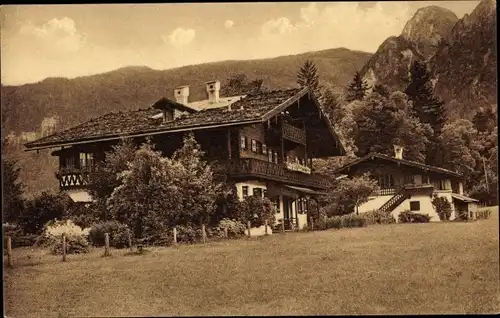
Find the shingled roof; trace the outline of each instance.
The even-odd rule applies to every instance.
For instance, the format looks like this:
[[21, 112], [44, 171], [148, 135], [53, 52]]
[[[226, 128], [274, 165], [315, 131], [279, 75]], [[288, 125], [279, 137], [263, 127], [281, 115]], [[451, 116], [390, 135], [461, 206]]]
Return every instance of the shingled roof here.
[[308, 88], [302, 89], [292, 89], [280, 91], [274, 91], [248, 95], [244, 98], [234, 103], [230, 111], [226, 107], [208, 109], [185, 114], [169, 122], [165, 122], [160, 118], [156, 119], [150, 118], [158, 114], [159, 110], [153, 106], [148, 108], [132, 111], [111, 113], [90, 120], [74, 127], [25, 144], [25, 147], [29, 150], [39, 149], [78, 143], [83, 143], [100, 140], [108, 140], [128, 137], [150, 135], [169, 132], [224, 126], [236, 125], [261, 122], [270, 118], [309, 92]]
[[417, 168], [424, 170], [432, 171], [437, 173], [449, 175], [455, 177], [462, 178], [462, 175], [453, 171], [445, 169], [440, 167], [428, 165], [417, 162], [404, 159], [399, 159], [386, 155], [378, 153], [369, 153], [363, 157], [355, 160], [333, 171], [335, 174], [339, 174], [351, 167], [359, 164], [366, 161], [375, 159], [375, 158], [397, 163]]

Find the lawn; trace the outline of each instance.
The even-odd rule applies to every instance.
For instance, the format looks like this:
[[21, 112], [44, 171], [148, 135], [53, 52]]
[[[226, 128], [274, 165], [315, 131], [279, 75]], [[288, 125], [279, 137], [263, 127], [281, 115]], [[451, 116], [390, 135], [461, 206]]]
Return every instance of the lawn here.
[[500, 312], [498, 208], [490, 220], [462, 223], [401, 224], [303, 233], [288, 233], [248, 240], [228, 241], [174, 248], [154, 249], [144, 255], [125, 255], [126, 251], [113, 249], [111, 257], [99, 257], [103, 252], [100, 248], [86, 255], [69, 255], [66, 264], [59, 257], [46, 255], [39, 251], [17, 249], [13, 251], [15, 268], [5, 270], [5, 314], [11, 317], [102, 316], [239, 315], [388, 314], [471, 313], [496, 313]]

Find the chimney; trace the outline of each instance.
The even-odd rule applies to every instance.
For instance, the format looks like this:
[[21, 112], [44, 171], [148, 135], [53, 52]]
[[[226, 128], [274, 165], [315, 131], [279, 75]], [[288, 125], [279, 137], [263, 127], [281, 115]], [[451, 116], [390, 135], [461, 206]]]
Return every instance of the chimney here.
[[183, 104], [186, 105], [188, 104], [189, 90], [189, 86], [185, 85], [187, 86], [181, 86], [174, 89], [174, 95], [177, 103]]
[[219, 96], [220, 86], [220, 82], [217, 80], [213, 81], [206, 82], [206, 89], [208, 96], [208, 98], [209, 102], [214, 103], [220, 102], [219, 101]]
[[393, 145], [395, 154], [395, 158], [398, 159], [403, 159], [403, 151], [404, 147], [399, 145]]

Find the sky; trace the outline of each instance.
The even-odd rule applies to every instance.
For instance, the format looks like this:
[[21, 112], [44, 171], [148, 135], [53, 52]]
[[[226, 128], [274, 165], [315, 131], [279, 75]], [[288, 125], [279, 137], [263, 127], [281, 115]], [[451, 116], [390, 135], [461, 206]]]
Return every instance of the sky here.
[[47, 5], [4, 6], [0, 7], [1, 49], [1, 82], [5, 85], [18, 85], [40, 81], [48, 77], [66, 77], [70, 78], [106, 72], [125, 66], [147, 66], [154, 69], [165, 69], [182, 66], [224, 60], [238, 60], [266, 58], [340, 47], [374, 53], [386, 37], [399, 35], [405, 24], [419, 8], [431, 5], [437, 5], [452, 11], [460, 18], [473, 10], [479, 1], [396, 1], [392, 2], [347, 2], [201, 3], [141, 4]]

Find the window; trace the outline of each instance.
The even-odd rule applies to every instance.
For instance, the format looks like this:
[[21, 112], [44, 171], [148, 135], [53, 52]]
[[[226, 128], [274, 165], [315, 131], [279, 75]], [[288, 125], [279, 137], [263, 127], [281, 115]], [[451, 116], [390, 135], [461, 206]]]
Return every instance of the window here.
[[306, 214], [307, 212], [307, 199], [305, 198], [299, 198], [297, 202], [298, 215], [299, 214]]
[[93, 153], [80, 153], [80, 168], [91, 167], [95, 166], [94, 165]]
[[246, 148], [247, 140], [245, 136], [241, 136], [240, 139], [240, 148], [243, 150], [247, 149]]
[[267, 145], [266, 144], [262, 144], [262, 154], [265, 154], [263, 155], [267, 154]]
[[253, 152], [257, 152], [257, 141], [253, 139], [251, 141], [251, 151]]
[[270, 149], [269, 148], [268, 155], [268, 161], [272, 163], [273, 161], [273, 151]]
[[242, 192], [243, 198], [246, 198], [248, 195], [248, 186], [242, 186]]
[[266, 198], [267, 198], [267, 189], [263, 189], [263, 197]]
[[278, 197], [272, 201], [277, 214], [281, 213], [280, 212], [280, 206], [279, 197]]
[[256, 150], [255, 152], [260, 154], [261, 152], [262, 154], [262, 143], [258, 141], [256, 141]]
[[64, 166], [67, 168], [74, 168], [75, 166], [75, 157], [73, 155], [69, 155], [71, 156], [65, 157], [64, 162]]
[[277, 164], [278, 164], [278, 152], [276, 151], [274, 151], [274, 163]]
[[262, 194], [263, 192], [261, 188], [253, 188], [253, 196], [254, 196], [262, 198]]
[[393, 178], [391, 174], [385, 174], [380, 176], [379, 177], [379, 184], [380, 188], [385, 189], [394, 187], [394, 182]]
[[418, 201], [410, 201], [410, 211], [420, 211], [420, 202]]

